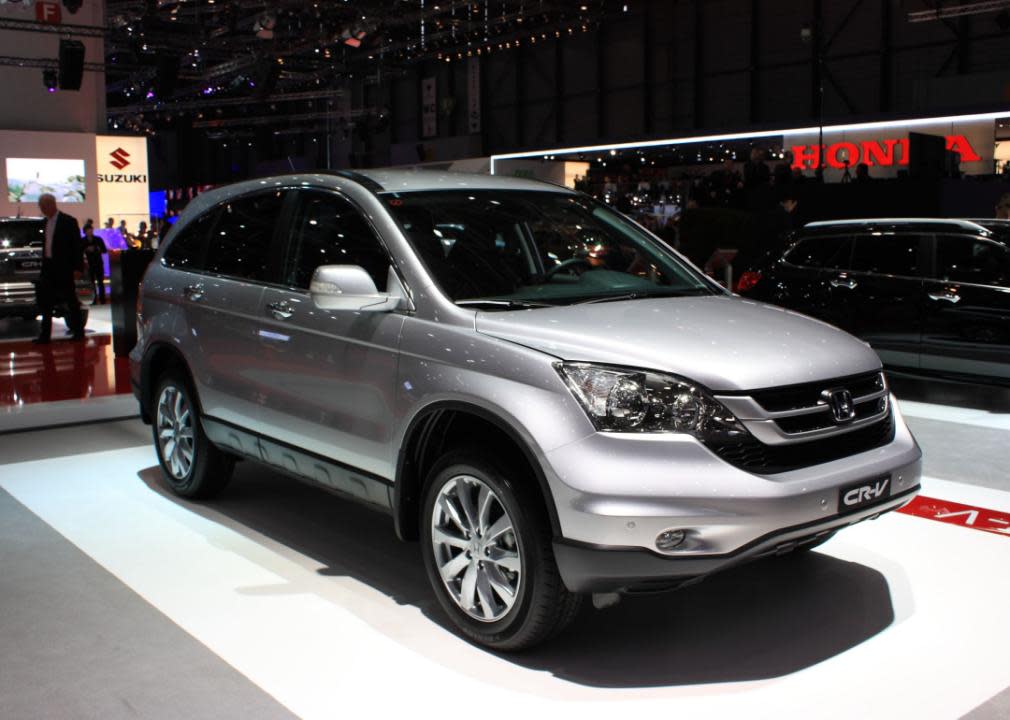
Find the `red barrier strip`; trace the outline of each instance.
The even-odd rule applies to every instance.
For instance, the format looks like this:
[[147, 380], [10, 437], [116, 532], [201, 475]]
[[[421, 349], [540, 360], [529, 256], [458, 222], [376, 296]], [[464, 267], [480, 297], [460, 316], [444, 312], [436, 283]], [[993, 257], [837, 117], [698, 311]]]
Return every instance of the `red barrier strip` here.
[[1003, 512], [957, 503], [919, 495], [897, 512], [997, 534], [1010, 538], [1010, 512]]

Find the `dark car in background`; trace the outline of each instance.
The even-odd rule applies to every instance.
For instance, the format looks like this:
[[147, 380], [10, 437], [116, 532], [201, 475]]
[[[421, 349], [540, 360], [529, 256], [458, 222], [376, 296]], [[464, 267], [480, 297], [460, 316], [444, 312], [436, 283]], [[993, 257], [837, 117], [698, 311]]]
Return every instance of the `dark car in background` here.
[[736, 291], [746, 297], [782, 306], [826, 321], [868, 341], [888, 367], [1010, 385], [1010, 222], [994, 220], [921, 219], [867, 219], [809, 223], [793, 235], [786, 250], [767, 258], [740, 276]]
[[[0, 218], [0, 318], [18, 317], [27, 321], [33, 321], [40, 314], [36, 299], [35, 283], [41, 270], [45, 240], [45, 223], [43, 218]], [[91, 285], [85, 278], [77, 282], [77, 296], [82, 305], [82, 316], [85, 326], [88, 318], [88, 307], [94, 295]], [[66, 307], [56, 306], [55, 315], [65, 317]]]

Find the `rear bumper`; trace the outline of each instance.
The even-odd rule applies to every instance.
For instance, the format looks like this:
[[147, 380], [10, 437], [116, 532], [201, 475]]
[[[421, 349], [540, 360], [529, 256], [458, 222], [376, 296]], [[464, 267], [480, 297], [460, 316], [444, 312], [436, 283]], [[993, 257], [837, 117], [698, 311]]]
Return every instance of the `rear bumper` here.
[[817, 541], [840, 529], [900, 508], [912, 500], [921, 488], [918, 484], [880, 502], [853, 512], [782, 529], [761, 537], [730, 553], [717, 555], [661, 555], [641, 548], [602, 546], [562, 539], [554, 541], [555, 558], [564, 583], [570, 591], [580, 593], [625, 592], [651, 592], [672, 589], [734, 566], [763, 557], [785, 553], [799, 546]]

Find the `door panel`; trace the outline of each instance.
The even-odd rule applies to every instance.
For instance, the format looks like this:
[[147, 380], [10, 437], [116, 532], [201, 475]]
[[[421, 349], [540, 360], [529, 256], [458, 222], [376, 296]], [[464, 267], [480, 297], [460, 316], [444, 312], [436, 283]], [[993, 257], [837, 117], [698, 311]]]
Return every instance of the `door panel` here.
[[260, 303], [260, 339], [266, 389], [261, 416], [261, 431], [275, 439], [388, 479], [395, 475], [395, 452], [391, 449], [394, 429], [393, 417], [399, 341], [404, 315], [393, 313], [321, 310], [315, 306], [306, 290], [316, 267], [325, 264], [352, 264], [365, 268], [383, 291], [390, 265], [388, 255], [370, 225], [350, 202], [334, 193], [300, 190], [289, 231], [290, 244], [283, 282], [290, 287], [266, 289]]
[[856, 237], [849, 271], [838, 274], [831, 279], [836, 297], [836, 307], [849, 317], [844, 327], [871, 345], [886, 365], [919, 368], [923, 316], [921, 267], [929, 237], [916, 234], [888, 234], [860, 235]]
[[1010, 254], [1002, 244], [971, 236], [941, 235], [936, 238], [936, 260], [932, 279], [927, 281], [925, 290], [926, 308], [922, 368], [948, 373], [988, 376], [1001, 379], [1010, 379], [1010, 260]]
[[775, 265], [768, 301], [814, 317], [844, 329], [848, 317], [839, 307], [836, 289], [829, 282], [840, 270], [847, 267], [851, 251], [852, 240], [847, 235], [819, 236], [804, 238], [791, 249], [784, 258]]

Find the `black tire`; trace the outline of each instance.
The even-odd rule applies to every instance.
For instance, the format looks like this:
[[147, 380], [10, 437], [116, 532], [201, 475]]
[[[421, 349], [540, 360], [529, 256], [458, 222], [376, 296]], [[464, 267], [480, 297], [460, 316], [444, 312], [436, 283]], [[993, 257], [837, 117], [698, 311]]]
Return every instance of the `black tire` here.
[[[174, 493], [183, 497], [195, 499], [208, 498], [220, 493], [230, 480], [234, 469], [234, 457], [214, 446], [203, 431], [196, 395], [187, 379], [177, 371], [168, 371], [159, 378], [153, 398], [153, 409], [152, 436], [164, 480]], [[184, 473], [179, 473], [179, 466], [173, 467], [171, 459], [164, 456], [164, 450], [159, 438], [160, 431], [166, 428], [163, 419], [162, 401], [168, 388], [180, 394], [189, 410], [192, 433], [192, 441], [186, 445], [191, 449], [191, 459]]]
[[[426, 481], [420, 521], [422, 552], [427, 573], [439, 603], [456, 626], [465, 636], [485, 646], [499, 650], [516, 651], [532, 647], [560, 633], [576, 617], [583, 597], [569, 592], [562, 582], [553, 554], [551, 529], [543, 501], [533, 484], [536, 480], [525, 476], [501, 462], [483, 458], [475, 449], [449, 452], [435, 464]], [[521, 559], [522, 571], [514, 604], [500, 619], [493, 621], [477, 620], [466, 613], [449, 592], [440, 574], [432, 538], [435, 507], [441, 489], [452, 479], [459, 476], [470, 476], [487, 485], [497, 497], [510, 519], [517, 538], [517, 551]]]

